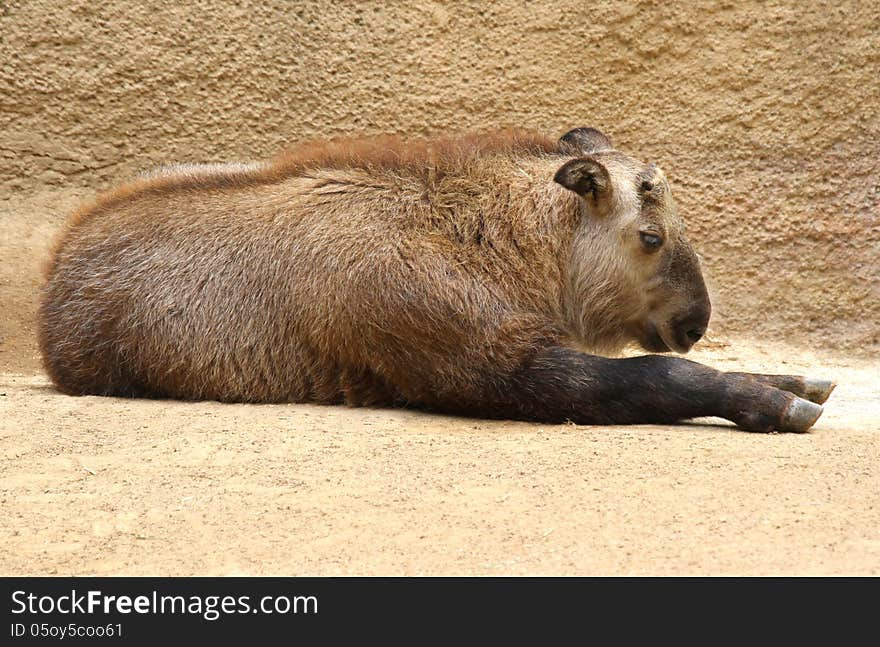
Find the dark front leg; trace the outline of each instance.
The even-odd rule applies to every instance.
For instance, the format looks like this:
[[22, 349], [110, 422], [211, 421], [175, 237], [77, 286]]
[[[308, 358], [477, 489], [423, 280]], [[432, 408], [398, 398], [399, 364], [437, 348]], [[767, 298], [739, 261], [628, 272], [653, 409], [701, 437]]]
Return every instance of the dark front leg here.
[[822, 407], [772, 385], [763, 379], [745, 374], [725, 373], [683, 358], [657, 355], [618, 359], [602, 358], [555, 346], [541, 352], [495, 390], [493, 395], [479, 405], [484, 415], [556, 422], [568, 420], [580, 424], [616, 424], [671, 423], [696, 417], [715, 416], [728, 419], [745, 429], [753, 431], [806, 431], [822, 413]]

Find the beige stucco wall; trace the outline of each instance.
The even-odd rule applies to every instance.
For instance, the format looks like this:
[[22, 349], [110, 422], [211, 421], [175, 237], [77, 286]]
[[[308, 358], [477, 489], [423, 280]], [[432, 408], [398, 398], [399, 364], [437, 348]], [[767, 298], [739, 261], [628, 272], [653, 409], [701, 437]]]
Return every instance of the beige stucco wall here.
[[[0, 201], [19, 206], [35, 191], [101, 188], [139, 169], [166, 161], [213, 161], [262, 157], [298, 138], [351, 133], [399, 132], [420, 135], [518, 124], [560, 134], [572, 126], [593, 125], [612, 135], [619, 148], [664, 166], [714, 287], [715, 315], [711, 330], [716, 338], [747, 333], [801, 340], [817, 347], [880, 348], [880, 14], [870, 2], [412, 2], [160, 2], [0, 1]], [[58, 215], [24, 214], [7, 207], [6, 218], [21, 217], [41, 231], [55, 227]], [[32, 298], [13, 302], [23, 312], [16, 322], [30, 322]], [[8, 283], [22, 280], [7, 266], [1, 278]], [[30, 222], [45, 217], [52, 227]]]

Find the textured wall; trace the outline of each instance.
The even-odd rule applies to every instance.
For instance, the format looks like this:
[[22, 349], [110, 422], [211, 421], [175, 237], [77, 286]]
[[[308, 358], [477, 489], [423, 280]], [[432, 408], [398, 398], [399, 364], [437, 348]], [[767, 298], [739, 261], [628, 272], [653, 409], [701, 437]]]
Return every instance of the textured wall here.
[[560, 133], [575, 125], [594, 125], [609, 133], [621, 148], [664, 166], [714, 285], [716, 308], [714, 334], [753, 333], [805, 341], [818, 346], [880, 347], [880, 14], [870, 2], [494, 2], [241, 2], [0, 2], [0, 196], [13, 197], [48, 188], [101, 188], [135, 170], [168, 160], [212, 161], [264, 157], [286, 142], [311, 136], [388, 132], [424, 134], [518, 124]]

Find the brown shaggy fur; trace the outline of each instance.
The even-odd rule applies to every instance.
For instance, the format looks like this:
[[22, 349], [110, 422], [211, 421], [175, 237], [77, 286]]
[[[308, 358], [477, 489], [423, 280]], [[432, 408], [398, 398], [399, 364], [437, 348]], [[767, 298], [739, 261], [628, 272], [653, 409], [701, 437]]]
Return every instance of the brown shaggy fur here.
[[[538, 340], [558, 333], [551, 324], [559, 307], [563, 251], [548, 229], [573, 226], [573, 210], [562, 219], [556, 187], [548, 186], [527, 201], [531, 212], [510, 218], [511, 200], [521, 201], [531, 184], [511, 185], [507, 178], [519, 158], [527, 162], [558, 150], [549, 138], [519, 131], [409, 144], [396, 137], [303, 144], [265, 166], [225, 171], [197, 168], [139, 179], [104, 195], [76, 212], [51, 261], [40, 316], [40, 341], [47, 370], [60, 389], [70, 393], [146, 394], [239, 401], [346, 401], [359, 404], [404, 400], [424, 402], [465, 387], [491, 370], [494, 362], [511, 369]], [[547, 201], [547, 209], [535, 211], [536, 202]]]
[[505, 129], [492, 132], [434, 139], [408, 139], [389, 135], [329, 140], [307, 141], [280, 153], [269, 164], [240, 165], [230, 164], [180, 165], [182, 172], [146, 174], [100, 195], [95, 200], [82, 205], [72, 217], [69, 226], [75, 226], [83, 219], [124, 202], [134, 196], [145, 193], [160, 193], [186, 189], [209, 189], [243, 187], [274, 183], [318, 169], [370, 169], [395, 170], [439, 179], [448, 169], [459, 168], [470, 160], [486, 155], [536, 155], [560, 152], [560, 142], [539, 133], [518, 129]]
[[[408, 404], [481, 415], [628, 422], [733, 411], [756, 387], [750, 382], [734, 405], [717, 397], [683, 398], [696, 379], [734, 393], [712, 369], [599, 359], [567, 348], [612, 351], [634, 341], [651, 350], [687, 350], [704, 331], [710, 308], [696, 257], [685, 238], [663, 172], [612, 149], [605, 135], [584, 127], [558, 140], [519, 130], [443, 139], [407, 141], [393, 137], [305, 143], [264, 164], [185, 165], [162, 168], [100, 196], [76, 212], [50, 260], [39, 312], [39, 339], [47, 372], [62, 392], [250, 402], [346, 402], [353, 405]], [[756, 427], [778, 424], [786, 396], [774, 390], [766, 399], [772, 412], [747, 424]], [[638, 399], [666, 391], [671, 408]]]

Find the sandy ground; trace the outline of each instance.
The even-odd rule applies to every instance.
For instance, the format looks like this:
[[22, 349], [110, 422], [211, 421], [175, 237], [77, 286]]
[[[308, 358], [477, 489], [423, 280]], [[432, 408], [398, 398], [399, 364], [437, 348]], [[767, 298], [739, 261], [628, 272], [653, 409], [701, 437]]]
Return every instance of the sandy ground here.
[[55, 392], [42, 375], [0, 375], [0, 492], [4, 521], [0, 528], [0, 574], [120, 575], [260, 574], [287, 575], [395, 574], [880, 574], [880, 364], [836, 358], [751, 342], [714, 344], [693, 356], [721, 368], [799, 372], [832, 377], [840, 382], [812, 434], [749, 434], [716, 419], [680, 426], [592, 427], [540, 425], [443, 417], [408, 411], [296, 405], [232, 405], [64, 396]]

